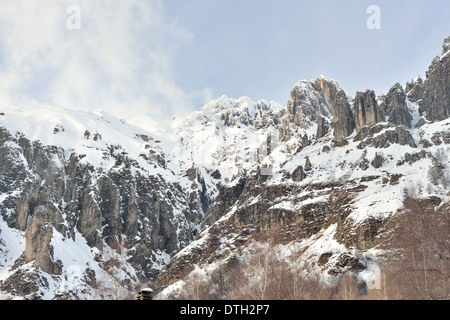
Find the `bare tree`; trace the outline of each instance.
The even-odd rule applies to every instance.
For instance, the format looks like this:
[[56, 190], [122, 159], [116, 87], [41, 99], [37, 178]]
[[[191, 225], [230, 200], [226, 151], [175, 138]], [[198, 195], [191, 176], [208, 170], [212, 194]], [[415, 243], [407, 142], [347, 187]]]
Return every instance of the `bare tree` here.
[[358, 284], [356, 279], [354, 275], [350, 274], [346, 274], [340, 276], [337, 287], [336, 288], [336, 293], [337, 293], [335, 298], [341, 300], [356, 300], [360, 298], [360, 296], [358, 293]]
[[431, 182], [435, 185], [441, 184], [446, 190], [450, 184], [450, 173], [448, 169], [448, 151], [444, 151], [444, 149], [440, 147], [433, 155], [433, 163], [430, 169], [429, 168], [428, 176]]
[[103, 280], [99, 282], [98, 287], [102, 294], [111, 296], [113, 300], [126, 299], [130, 299], [132, 296], [130, 292], [123, 287], [128, 284], [129, 286], [130, 282], [125, 276], [126, 274], [124, 269], [126, 261], [127, 243], [126, 239], [122, 236], [118, 235], [108, 240], [107, 242], [108, 247], [104, 251], [104, 256], [108, 259], [101, 264], [102, 268], [105, 270], [109, 277], [108, 281]]
[[305, 270], [301, 268], [295, 263], [288, 258], [280, 251], [280, 247], [268, 246], [261, 248], [253, 253], [250, 259], [241, 265], [234, 271], [237, 275], [236, 285], [233, 297], [235, 299], [272, 300], [290, 300], [311, 299], [330, 298], [332, 291], [322, 285], [319, 278], [306, 275]]
[[420, 198], [410, 190], [406, 190], [405, 195], [404, 207], [405, 211], [400, 220], [397, 229], [395, 230], [394, 245], [402, 250], [401, 258], [390, 266], [391, 270], [388, 274], [390, 287], [388, 291], [395, 291], [395, 296], [404, 299], [447, 299], [450, 295], [450, 214], [448, 206], [438, 209], [439, 202], [436, 198], [424, 199]]
[[201, 269], [195, 269], [189, 273], [184, 279], [184, 284], [180, 293], [177, 298], [181, 300], [207, 300], [211, 299], [210, 291], [211, 281]]

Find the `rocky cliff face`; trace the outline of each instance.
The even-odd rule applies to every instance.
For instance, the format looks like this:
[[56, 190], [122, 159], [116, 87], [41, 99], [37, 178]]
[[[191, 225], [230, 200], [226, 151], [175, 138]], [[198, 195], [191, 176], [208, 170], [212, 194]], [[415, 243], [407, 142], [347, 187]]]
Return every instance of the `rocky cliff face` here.
[[121, 271], [121, 287], [133, 293], [144, 283], [155, 280], [153, 287], [161, 291], [159, 299], [175, 294], [191, 271], [202, 269], [207, 277], [214, 272], [232, 268], [249, 259], [254, 246], [266, 242], [287, 255], [286, 259], [329, 282], [343, 274], [354, 273], [363, 281], [387, 250], [392, 218], [402, 211], [404, 189], [415, 183], [422, 185], [422, 197], [447, 201], [450, 183], [445, 179], [450, 163], [444, 155], [448, 150], [449, 138], [448, 39], [444, 43], [442, 55], [433, 60], [425, 80], [417, 78], [403, 86], [397, 83], [385, 94], [377, 96], [373, 91], [358, 92], [354, 98], [349, 97], [336, 81], [321, 77], [308, 81], [299, 81], [292, 90], [286, 107], [262, 100], [255, 102], [248, 98], [232, 99], [225, 96], [211, 102], [185, 119], [176, 119], [174, 133], [179, 141], [170, 149], [146, 132], [105, 113], [90, 114], [58, 109], [23, 110], [16, 108], [2, 108], [0, 115], [0, 294], [7, 298], [14, 297], [30, 299], [107, 298], [113, 295], [108, 290], [115, 276]]
[[357, 132], [361, 131], [363, 127], [367, 126], [371, 127], [380, 121], [384, 121], [384, 114], [379, 108], [375, 93], [370, 90], [368, 90], [363, 93], [358, 91], [356, 94], [354, 106], [355, 124]]
[[[334, 135], [338, 140], [351, 134], [354, 129], [354, 121], [349, 99], [346, 94], [336, 81], [328, 80], [325, 77], [321, 76], [316, 79], [311, 81], [299, 81], [295, 87], [291, 90], [291, 99], [288, 103], [286, 110], [286, 115], [283, 119], [283, 124], [280, 130], [280, 141], [288, 141], [291, 137], [291, 129], [302, 129], [307, 132], [310, 131], [315, 133], [317, 138], [321, 138], [327, 133], [330, 128], [334, 128]], [[317, 132], [307, 130], [316, 126], [314, 125], [319, 125]]]
[[[309, 81], [301, 81], [294, 87], [284, 115], [280, 112], [279, 144], [271, 151], [275, 161], [272, 174], [262, 181], [257, 170], [240, 173], [234, 183], [219, 190], [218, 205], [211, 207], [207, 214], [210, 218], [194, 242], [180, 252], [164, 267], [155, 284], [161, 289], [160, 298], [173, 297], [182, 293], [183, 287], [189, 284], [187, 275], [192, 271], [202, 274], [205, 282], [216, 274], [230, 275], [228, 270], [235, 270], [267, 243], [279, 253], [283, 252], [285, 259], [308, 274], [321, 274], [325, 282], [331, 283], [342, 274], [354, 273], [363, 286], [367, 286], [366, 277], [376, 270], [375, 266], [389, 250], [389, 241], [394, 219], [403, 209], [404, 190], [414, 185], [428, 185], [428, 191], [421, 191], [424, 199], [437, 197], [448, 202], [448, 185], [430, 182], [429, 175], [440, 151], [449, 149], [440, 137], [447, 135], [438, 128], [447, 127], [446, 100], [450, 93], [438, 85], [439, 81], [446, 82], [446, 53], [432, 64], [435, 76], [428, 76], [424, 84], [419, 77], [403, 87], [397, 83], [386, 94], [377, 96], [373, 91], [358, 92], [353, 100], [335, 83], [322, 77]], [[435, 98], [425, 98], [432, 91]], [[444, 167], [449, 168], [448, 158]]]
[[[76, 266], [81, 274], [90, 272], [97, 281], [109, 276], [101, 265], [109, 259], [108, 253], [118, 239], [125, 239], [121, 244], [128, 250], [126, 261], [132, 273], [128, 275], [131, 280], [127, 285], [131, 291], [133, 285], [154, 278], [164, 261], [192, 241], [202, 219], [203, 209], [197, 199], [199, 195], [195, 190], [188, 193], [182, 186], [183, 180], [178, 178], [166, 167], [161, 150], [145, 136], [137, 135], [131, 138], [131, 142], [142, 145], [137, 156], [123, 146], [101, 143], [100, 137], [95, 141], [87, 135], [81, 136], [87, 155], [81, 150], [68, 150], [61, 147], [44, 145], [40, 142], [30, 140], [24, 135], [15, 133], [2, 128], [1, 135], [2, 143], [0, 165], [2, 171], [1, 182], [2, 201], [0, 211], [2, 218], [7, 224], [3, 227], [23, 231], [25, 242], [24, 252], [17, 259], [14, 267], [7, 267], [14, 274], [24, 266], [52, 275], [57, 286], [66, 278], [69, 266]], [[84, 239], [90, 266], [80, 264], [79, 258], [68, 259], [59, 251], [70, 250], [54, 240], [59, 237], [76, 243]], [[45, 289], [51, 290], [51, 283], [35, 292], [17, 290], [12, 293], [19, 296], [45, 297]], [[27, 273], [0, 281], [0, 288], [9, 288], [13, 282], [27, 281]], [[85, 158], [99, 157], [104, 160], [96, 166]], [[67, 289], [63, 286], [48, 294], [58, 296]], [[16, 121], [13, 112], [6, 111], [7, 120]], [[15, 244], [6, 241], [6, 249]], [[67, 124], [66, 131], [72, 130]], [[80, 292], [73, 294], [84, 296]], [[193, 184], [198, 183], [195, 177]]]
[[382, 103], [380, 104], [380, 108], [386, 116], [388, 121], [389, 122], [395, 125], [402, 125], [407, 128], [411, 128], [413, 118], [408, 108], [406, 97], [406, 95], [402, 87], [399, 83], [396, 83], [389, 91], [386, 95], [382, 97]]
[[352, 111], [350, 102], [344, 91], [340, 90], [337, 94], [334, 106], [332, 109], [333, 116], [333, 120], [332, 127], [334, 130], [334, 136], [336, 140], [341, 140], [342, 138], [350, 136], [353, 132], [355, 128], [355, 124], [354, 115]]
[[427, 77], [424, 84], [423, 102], [422, 111], [426, 116], [427, 120], [432, 121], [437, 121], [446, 119], [450, 114], [450, 102], [449, 98], [450, 86], [450, 68], [449, 61], [450, 63], [449, 46], [450, 38], [446, 38], [443, 45], [442, 54], [440, 57], [435, 57], [426, 74]]

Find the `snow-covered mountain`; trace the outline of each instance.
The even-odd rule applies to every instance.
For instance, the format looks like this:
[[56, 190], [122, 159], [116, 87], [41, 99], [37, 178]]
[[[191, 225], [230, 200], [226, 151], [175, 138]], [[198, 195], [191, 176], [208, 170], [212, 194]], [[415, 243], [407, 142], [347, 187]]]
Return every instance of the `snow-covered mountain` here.
[[[270, 120], [266, 119], [251, 107], [242, 110], [242, 106], [272, 105], [264, 102], [251, 103], [246, 99], [227, 101], [224, 97], [209, 104], [205, 111], [194, 116], [211, 130], [207, 135], [212, 143], [188, 135], [188, 146], [203, 156], [201, 160], [216, 169], [228, 171], [230, 160], [235, 163], [230, 168], [246, 168], [227, 176], [232, 180], [224, 180], [215, 201], [206, 213], [201, 232], [195, 241], [178, 253], [163, 269], [157, 280], [156, 287], [163, 289], [157, 298], [199, 297], [228, 298], [241, 297], [242, 291], [247, 291], [245, 298], [266, 298], [275, 296], [263, 295], [262, 283], [269, 285], [268, 275], [269, 256], [276, 256], [277, 271], [270, 276], [279, 288], [283, 282], [278, 275], [287, 271], [279, 266], [287, 261], [291, 275], [289, 282], [298, 276], [314, 279], [318, 276], [323, 284], [332, 286], [339, 282], [343, 275], [353, 274], [360, 288], [366, 290], [379, 275], [381, 266], [399, 257], [392, 253], [399, 251], [391, 242], [397, 219], [405, 210], [405, 190], [412, 193], [448, 219], [449, 215], [450, 160], [448, 156], [450, 149], [449, 87], [450, 79], [448, 54], [450, 37], [444, 42], [442, 55], [434, 59], [424, 82], [420, 77], [404, 85], [396, 84], [385, 94], [377, 95], [372, 91], [359, 92], [351, 99], [337, 82], [322, 76], [309, 81], [299, 81], [291, 91], [291, 98], [284, 110], [274, 104], [266, 113]], [[211, 147], [222, 146], [223, 131], [232, 133], [231, 141], [213, 155], [209, 151]], [[248, 161], [245, 156], [235, 156], [241, 150], [247, 151], [246, 155], [260, 152], [258, 161]], [[239, 120], [229, 121], [227, 104], [233, 105]], [[249, 143], [242, 149], [236, 141], [264, 141], [262, 145]], [[267, 137], [259, 140], [255, 136], [260, 132]], [[444, 264], [448, 275], [449, 264], [444, 260], [439, 261]], [[443, 241], [450, 241], [447, 231]]]
[[424, 81], [419, 77], [404, 85], [395, 84], [387, 94], [377, 95], [372, 91], [358, 92], [353, 99], [334, 81], [323, 76], [295, 84], [286, 108], [276, 102], [252, 101], [246, 97], [234, 99], [223, 96], [185, 118], [172, 120], [173, 131], [158, 139], [150, 133], [106, 112], [91, 113], [59, 108], [0, 107], [0, 270], [0, 297], [16, 299], [131, 298], [142, 287], [153, 286], [159, 299], [182, 296], [195, 276], [201, 275], [202, 281], [214, 284], [208, 292], [217, 298], [233, 298], [230, 290], [219, 294], [215, 285], [237, 269], [248, 279], [259, 276], [243, 267], [260, 252], [270, 252], [302, 271], [305, 277], [319, 277], [323, 283], [330, 285], [343, 275], [351, 273], [367, 287], [386, 257], [395, 251], [390, 244], [392, 224], [404, 209], [405, 189], [414, 190], [423, 199], [433, 199], [436, 209], [448, 215], [450, 180], [450, 116], [449, 37], [444, 42], [442, 54], [434, 59]]
[[[1, 109], [0, 154], [1, 169], [0, 182], [0, 211], [2, 216], [0, 230], [1, 289], [6, 297], [51, 298], [89, 298], [112, 297], [108, 287], [115, 287], [109, 282], [123, 269], [126, 287], [132, 292], [135, 286], [153, 278], [170, 257], [191, 242], [203, 216], [202, 208], [195, 203], [196, 191], [186, 193], [187, 186], [191, 187], [191, 181], [171, 171], [160, 141], [154, 139], [146, 132], [104, 112], [88, 113], [57, 108], [21, 108], [5, 107]], [[113, 264], [116, 260], [121, 261], [120, 266]]]

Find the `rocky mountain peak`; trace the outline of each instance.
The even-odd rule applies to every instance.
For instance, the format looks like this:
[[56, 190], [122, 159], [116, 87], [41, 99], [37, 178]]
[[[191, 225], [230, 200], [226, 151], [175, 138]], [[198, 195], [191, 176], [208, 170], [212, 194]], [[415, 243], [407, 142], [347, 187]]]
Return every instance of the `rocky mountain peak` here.
[[230, 98], [224, 95], [219, 98], [208, 103], [197, 112], [193, 113], [175, 126], [182, 129], [185, 126], [192, 126], [197, 121], [201, 121], [206, 125], [212, 123], [222, 124], [231, 127], [254, 127], [258, 129], [273, 123], [277, 121], [277, 114], [281, 111], [281, 106], [275, 102], [269, 102], [265, 100], [252, 101], [249, 97], [241, 97], [237, 99]]
[[291, 90], [290, 99], [287, 106], [287, 114], [290, 118], [290, 121], [303, 128], [308, 128], [321, 116], [329, 118], [331, 117], [330, 108], [328, 104], [334, 103], [335, 95], [337, 90], [335, 84], [326, 80], [322, 77], [317, 78], [317, 79], [309, 81], [304, 80], [298, 81], [294, 88]]
[[286, 141], [296, 134], [296, 130], [301, 129], [303, 137], [306, 133], [310, 136], [314, 135], [318, 138], [323, 137], [330, 129], [334, 128], [336, 137], [339, 139], [343, 136], [350, 134], [353, 129], [350, 103], [351, 101], [347, 96], [337, 81], [328, 79], [322, 75], [317, 78], [309, 81], [305, 80], [298, 81], [291, 92], [290, 99], [287, 104], [285, 117], [282, 120], [282, 127], [280, 130], [280, 141]]
[[333, 80], [326, 79], [325, 76], [321, 75], [313, 81], [313, 85], [316, 89], [316, 90], [320, 92], [326, 104], [330, 110], [332, 110], [335, 104], [336, 98], [338, 92], [343, 90], [340, 86], [337, 81]]

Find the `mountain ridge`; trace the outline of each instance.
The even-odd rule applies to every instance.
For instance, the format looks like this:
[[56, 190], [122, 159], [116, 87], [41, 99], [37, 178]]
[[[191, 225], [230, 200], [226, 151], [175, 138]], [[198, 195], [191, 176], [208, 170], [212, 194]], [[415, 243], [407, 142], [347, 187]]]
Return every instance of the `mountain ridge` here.
[[55, 108], [21, 108], [5, 107], [0, 110], [0, 215], [0, 293], [7, 299], [72, 299], [123, 298], [142, 286], [154, 286], [160, 294], [156, 298], [179, 297], [193, 276], [198, 272], [205, 279], [240, 266], [271, 244], [285, 254], [284, 258], [313, 274], [320, 274], [325, 283], [332, 284], [344, 274], [355, 274], [361, 285], [367, 287], [384, 256], [390, 254], [386, 247], [395, 217], [404, 209], [404, 190], [421, 183], [421, 196], [427, 199], [439, 199], [437, 208], [447, 208], [450, 183], [448, 151], [450, 142], [448, 104], [449, 95], [449, 36], [444, 42], [442, 54], [433, 60], [425, 80], [417, 78], [404, 85], [394, 84], [387, 94], [377, 95], [372, 91], [358, 92], [354, 98], [349, 97], [336, 81], [322, 76], [308, 81], [300, 80], [295, 84], [286, 107], [264, 100], [253, 101], [247, 97], [233, 99], [224, 95], [183, 119], [174, 119], [172, 125], [178, 141], [171, 149], [164, 146], [165, 140], [155, 140], [150, 133], [106, 112], [89, 113]]

